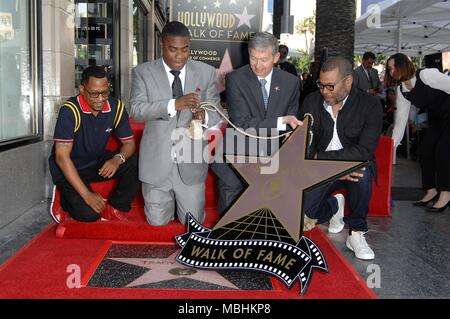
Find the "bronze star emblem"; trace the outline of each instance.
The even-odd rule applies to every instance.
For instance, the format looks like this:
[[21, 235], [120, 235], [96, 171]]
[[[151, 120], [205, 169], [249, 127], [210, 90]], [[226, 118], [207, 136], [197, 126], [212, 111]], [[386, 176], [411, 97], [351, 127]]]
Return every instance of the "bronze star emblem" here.
[[[306, 159], [308, 119], [306, 119], [301, 126], [296, 129], [272, 158], [259, 158], [231, 155], [226, 155], [227, 160], [232, 163], [239, 173], [249, 185], [247, 188], [219, 221], [213, 229], [217, 229], [241, 218], [258, 209], [269, 209], [275, 216], [294, 240], [298, 241], [302, 233], [302, 205], [304, 191], [341, 177], [356, 169], [365, 165], [363, 162], [347, 161], [314, 160]], [[273, 163], [278, 155], [279, 161], [278, 170], [272, 174], [261, 174], [261, 170], [268, 167], [267, 162]]]

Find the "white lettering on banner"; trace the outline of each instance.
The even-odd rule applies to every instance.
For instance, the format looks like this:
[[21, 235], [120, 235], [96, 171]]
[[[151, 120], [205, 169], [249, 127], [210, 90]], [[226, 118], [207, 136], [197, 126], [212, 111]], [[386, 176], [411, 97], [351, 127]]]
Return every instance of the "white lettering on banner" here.
[[182, 23], [188, 27], [196, 27], [221, 28], [226, 29], [233, 28], [236, 23], [236, 19], [233, 14], [225, 13], [196, 12], [184, 11], [180, 11], [177, 15], [177, 20]]

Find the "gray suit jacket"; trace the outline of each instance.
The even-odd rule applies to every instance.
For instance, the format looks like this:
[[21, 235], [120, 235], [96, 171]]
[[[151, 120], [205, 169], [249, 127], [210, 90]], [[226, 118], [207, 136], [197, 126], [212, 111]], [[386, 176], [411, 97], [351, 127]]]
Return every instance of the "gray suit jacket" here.
[[[358, 67], [354, 69], [353, 74], [353, 84], [358, 88], [366, 92], [371, 88], [371, 84], [367, 75], [361, 64], [361, 66]], [[373, 68], [368, 71], [372, 80], [374, 87], [373, 86], [374, 89], [379, 88], [381, 88], [381, 83], [379, 79], [378, 72], [376, 69]]]
[[[201, 140], [193, 141], [189, 139], [180, 139], [178, 133], [175, 140], [172, 140], [172, 134], [175, 129], [188, 127], [192, 118], [192, 114], [189, 109], [181, 111], [178, 120], [176, 116], [170, 118], [167, 111], [168, 102], [172, 97], [172, 90], [161, 59], [141, 64], [134, 68], [131, 95], [131, 108], [130, 115], [137, 121], [145, 121], [145, 127], [140, 145], [139, 164], [139, 180], [154, 185], [159, 185], [168, 177], [173, 165], [177, 165], [182, 181], [188, 185], [198, 184], [205, 181], [208, 168], [207, 162], [198, 160], [202, 158], [203, 147], [207, 146], [207, 140]], [[208, 101], [220, 107], [220, 101], [215, 70], [213, 67], [201, 62], [188, 60], [186, 67], [186, 74], [184, 88], [184, 94], [193, 93], [200, 88], [201, 101]], [[193, 147], [189, 151], [195, 150], [190, 156], [195, 157], [197, 161], [193, 163], [188, 161], [180, 163], [172, 160], [173, 147], [178, 148], [183, 147], [184, 152], [189, 149], [185, 147]], [[213, 126], [220, 120], [220, 116], [214, 112], [207, 111], [209, 119], [208, 126]], [[183, 140], [183, 146], [178, 142]]]

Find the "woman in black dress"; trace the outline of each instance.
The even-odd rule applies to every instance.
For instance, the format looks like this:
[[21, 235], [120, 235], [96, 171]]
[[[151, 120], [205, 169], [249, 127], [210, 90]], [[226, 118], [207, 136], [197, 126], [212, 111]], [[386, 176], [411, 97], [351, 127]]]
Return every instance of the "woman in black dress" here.
[[426, 193], [420, 201], [414, 203], [415, 206], [423, 206], [430, 212], [443, 212], [450, 204], [450, 78], [436, 69], [425, 69], [417, 70], [406, 55], [398, 53], [391, 56], [387, 61], [387, 69], [385, 79], [385, 86], [397, 86], [396, 109], [393, 136], [396, 147], [402, 140], [408, 118], [409, 109], [412, 104], [428, 113], [428, 128], [419, 152], [422, 175], [422, 185]]

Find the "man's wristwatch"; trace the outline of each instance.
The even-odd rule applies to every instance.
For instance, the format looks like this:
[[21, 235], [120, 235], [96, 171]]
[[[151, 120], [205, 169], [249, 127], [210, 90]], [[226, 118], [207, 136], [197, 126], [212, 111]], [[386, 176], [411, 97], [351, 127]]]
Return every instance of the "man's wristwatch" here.
[[124, 156], [120, 153], [116, 154], [113, 156], [116, 157], [120, 158], [121, 162], [121, 164], [125, 163], [126, 160]]

